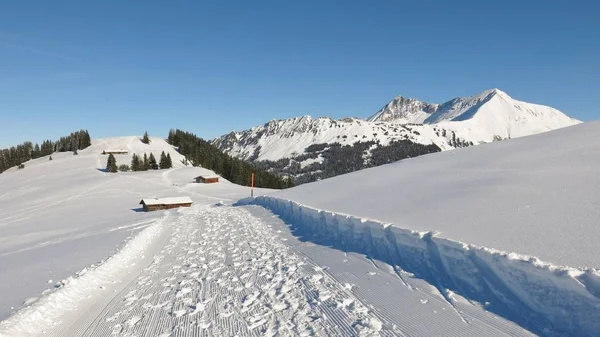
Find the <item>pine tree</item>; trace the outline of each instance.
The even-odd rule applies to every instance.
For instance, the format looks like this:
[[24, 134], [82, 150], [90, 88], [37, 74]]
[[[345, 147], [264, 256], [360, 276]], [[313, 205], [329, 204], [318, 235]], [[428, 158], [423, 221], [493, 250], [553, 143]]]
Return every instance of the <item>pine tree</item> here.
[[143, 136], [142, 142], [146, 144], [149, 144], [150, 141], [147, 131], [146, 131]]
[[39, 144], [36, 143], [34, 149], [32, 153], [32, 158], [37, 158], [41, 157], [41, 149], [39, 145]]
[[170, 154], [167, 154], [166, 158], [167, 162], [167, 168], [172, 168], [172, 162]]
[[145, 171], [149, 170], [150, 166], [148, 158], [146, 153], [144, 153], [142, 168], [143, 171]]
[[159, 165], [160, 169], [164, 169], [168, 168], [167, 165], [167, 157], [164, 151], [162, 151], [161, 154]]
[[132, 171], [139, 171], [141, 167], [140, 167], [141, 165], [139, 157], [138, 158], [137, 154], [133, 154], [131, 165], [131, 167], [130, 167]]
[[149, 160], [148, 159], [149, 163], [151, 169], [156, 170], [158, 169], [158, 165], [154, 156], [153, 153], [150, 153]]
[[116, 173], [118, 169], [117, 162], [116, 164], [116, 159], [113, 154], [108, 155], [106, 170], [111, 173]]

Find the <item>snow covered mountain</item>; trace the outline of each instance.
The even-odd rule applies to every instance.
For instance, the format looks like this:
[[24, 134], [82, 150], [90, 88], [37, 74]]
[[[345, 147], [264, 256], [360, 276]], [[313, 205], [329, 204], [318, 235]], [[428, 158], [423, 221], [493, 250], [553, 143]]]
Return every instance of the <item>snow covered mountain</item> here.
[[406, 98], [402, 96], [397, 96], [375, 114], [366, 120], [373, 122], [386, 122], [409, 123], [422, 123], [437, 110], [438, 106], [437, 104], [431, 104], [423, 102], [413, 98]]
[[[380, 165], [391, 161], [380, 159], [386, 156], [395, 160], [442, 150], [446, 150], [535, 134], [576, 124], [580, 122], [551, 107], [517, 101], [498, 89], [492, 89], [470, 97], [460, 97], [439, 105], [422, 102], [412, 98], [396, 97], [378, 112], [366, 120], [351, 118], [336, 120], [324, 117], [314, 118], [306, 116], [282, 120], [273, 120], [262, 126], [239, 132], [232, 132], [211, 141], [215, 146], [232, 156], [259, 163], [269, 161], [263, 168], [273, 170], [279, 173], [294, 176], [297, 184], [348, 172], [342, 172], [323, 174], [328, 165], [340, 165], [341, 156], [363, 158], [362, 163], [351, 164], [354, 169]], [[393, 156], [399, 149], [412, 148], [401, 155]], [[310, 179], [299, 176], [313, 174]], [[338, 143], [345, 149], [338, 151]], [[373, 154], [377, 148], [383, 153]], [[420, 145], [433, 147], [419, 149]], [[332, 155], [332, 149], [337, 151]]]
[[218, 148], [236, 157], [253, 161], [270, 160], [274, 161], [284, 158], [302, 155], [307, 147], [317, 144], [328, 144], [337, 142], [342, 145], [352, 145], [358, 142], [367, 142], [372, 141], [384, 146], [395, 140], [406, 139], [423, 145], [435, 144], [444, 149], [452, 148], [447, 142], [446, 138], [435, 134], [434, 128], [421, 125], [403, 125], [399, 123], [376, 123], [354, 118], [347, 118], [339, 120], [324, 117], [314, 118], [310, 116], [304, 116], [283, 120], [274, 120], [267, 123], [242, 132], [231, 132], [212, 141]]
[[512, 98], [504, 92], [498, 89], [491, 89], [470, 97], [459, 97], [438, 105], [422, 102], [411, 98], [397, 97], [368, 119], [373, 122], [389, 122], [410, 123], [439, 124], [460, 133], [464, 138], [476, 143], [492, 141], [496, 138], [505, 139], [540, 133], [576, 124], [580, 122], [551, 107], [519, 101]]

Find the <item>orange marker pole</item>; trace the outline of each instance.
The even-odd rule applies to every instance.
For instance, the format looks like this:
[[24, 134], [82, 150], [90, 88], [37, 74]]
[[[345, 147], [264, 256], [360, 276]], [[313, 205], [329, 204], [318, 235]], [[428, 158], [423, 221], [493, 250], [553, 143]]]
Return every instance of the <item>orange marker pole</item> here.
[[254, 172], [252, 172], [251, 177], [251, 197], [253, 197], [254, 180]]

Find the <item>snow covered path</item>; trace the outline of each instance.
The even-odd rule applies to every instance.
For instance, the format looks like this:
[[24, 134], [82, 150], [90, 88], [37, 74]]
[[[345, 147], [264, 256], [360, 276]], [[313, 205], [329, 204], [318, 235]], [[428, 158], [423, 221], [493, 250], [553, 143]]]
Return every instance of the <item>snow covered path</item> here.
[[190, 336], [213, 335], [224, 336], [243, 335], [248, 336], [271, 335], [314, 335], [347, 336], [379, 332], [385, 335], [381, 321], [344, 287], [306, 257], [282, 243], [261, 220], [242, 208], [218, 207], [195, 207], [172, 224], [173, 228], [167, 243], [154, 257], [154, 261], [127, 287], [114, 298], [94, 320], [84, 319], [64, 329], [60, 326], [52, 332], [52, 336]]
[[302, 241], [277, 216], [261, 207], [254, 206], [240, 207], [205, 205], [165, 213], [162, 220], [142, 231], [129, 245], [102, 265], [0, 324], [0, 336], [197, 336], [426, 336], [437, 335], [460, 336], [530, 336], [529, 332], [513, 323], [459, 298], [448, 303], [429, 283], [401, 274], [386, 264], [355, 253], [346, 252], [330, 247]]

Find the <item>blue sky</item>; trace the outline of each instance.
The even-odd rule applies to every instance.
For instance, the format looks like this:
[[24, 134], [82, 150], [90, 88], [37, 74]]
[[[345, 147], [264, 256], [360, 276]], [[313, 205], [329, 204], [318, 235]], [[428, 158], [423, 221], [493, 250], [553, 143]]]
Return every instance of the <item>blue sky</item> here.
[[142, 134], [146, 129], [152, 135], [166, 136], [169, 128], [183, 128], [209, 139], [224, 133], [262, 124], [271, 119], [305, 115], [339, 117], [368, 117], [397, 94], [433, 102], [442, 102], [457, 96], [468, 96], [496, 86], [517, 99], [553, 106], [576, 118], [590, 120], [598, 118], [600, 22], [597, 18], [600, 6], [597, 2], [521, 1], [311, 1], [241, 1], [6, 1], [0, 11], [0, 148], [27, 140], [52, 139], [81, 128], [88, 128], [93, 138], [121, 135]]

